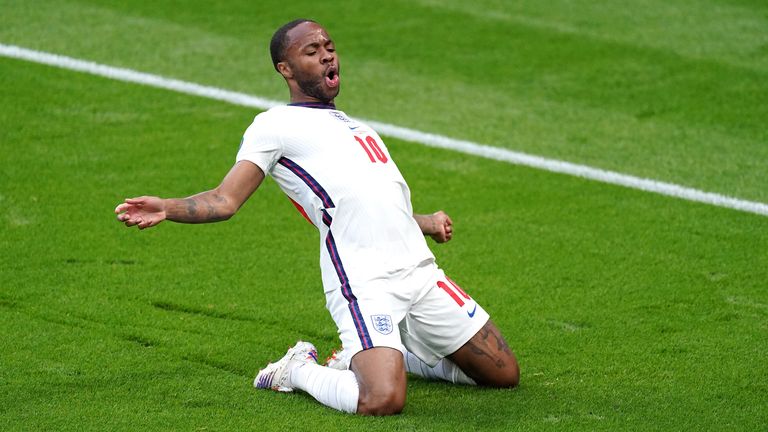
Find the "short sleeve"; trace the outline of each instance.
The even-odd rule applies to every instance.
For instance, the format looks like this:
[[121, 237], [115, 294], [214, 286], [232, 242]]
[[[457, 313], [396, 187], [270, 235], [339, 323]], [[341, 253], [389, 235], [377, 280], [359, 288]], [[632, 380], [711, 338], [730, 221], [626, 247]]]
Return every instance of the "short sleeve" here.
[[282, 148], [281, 141], [278, 135], [272, 132], [271, 128], [261, 119], [262, 115], [258, 115], [249, 127], [244, 134], [241, 145], [236, 157], [236, 162], [247, 160], [257, 165], [267, 175], [280, 158], [282, 154]]

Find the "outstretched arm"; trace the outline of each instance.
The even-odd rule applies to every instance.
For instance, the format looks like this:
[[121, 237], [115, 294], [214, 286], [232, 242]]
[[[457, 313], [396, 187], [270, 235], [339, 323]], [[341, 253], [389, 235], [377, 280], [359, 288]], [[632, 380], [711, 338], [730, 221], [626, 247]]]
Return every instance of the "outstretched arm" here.
[[429, 215], [414, 214], [413, 216], [420, 228], [423, 234], [431, 236], [437, 243], [443, 243], [451, 240], [453, 234], [452, 221], [446, 213], [442, 211], [439, 211]]
[[162, 199], [158, 197], [146, 196], [127, 199], [115, 208], [117, 219], [129, 227], [136, 225], [140, 229], [148, 228], [156, 225], [165, 220], [183, 223], [202, 223], [222, 221], [229, 219], [261, 184], [265, 175], [259, 167], [249, 161], [240, 161], [234, 165], [217, 188], [182, 199]]

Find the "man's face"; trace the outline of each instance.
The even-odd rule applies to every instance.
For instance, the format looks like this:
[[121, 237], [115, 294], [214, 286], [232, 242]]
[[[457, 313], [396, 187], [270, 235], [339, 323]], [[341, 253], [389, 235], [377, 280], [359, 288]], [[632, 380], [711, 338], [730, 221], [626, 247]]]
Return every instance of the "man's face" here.
[[293, 74], [293, 79], [304, 94], [325, 103], [329, 103], [338, 95], [340, 88], [339, 63], [334, 44], [325, 30], [320, 25], [310, 22], [305, 22], [295, 27], [288, 32], [289, 44], [286, 54], [286, 60]]

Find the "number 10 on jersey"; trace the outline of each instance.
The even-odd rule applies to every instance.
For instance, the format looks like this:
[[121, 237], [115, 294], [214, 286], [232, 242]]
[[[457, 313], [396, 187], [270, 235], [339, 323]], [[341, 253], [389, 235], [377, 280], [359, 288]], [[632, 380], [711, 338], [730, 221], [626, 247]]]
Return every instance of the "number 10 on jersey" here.
[[383, 163], [387, 163], [388, 159], [376, 141], [372, 136], [366, 136], [364, 140], [358, 136], [353, 137], [356, 139], [368, 156], [372, 163], [376, 163], [377, 160]]

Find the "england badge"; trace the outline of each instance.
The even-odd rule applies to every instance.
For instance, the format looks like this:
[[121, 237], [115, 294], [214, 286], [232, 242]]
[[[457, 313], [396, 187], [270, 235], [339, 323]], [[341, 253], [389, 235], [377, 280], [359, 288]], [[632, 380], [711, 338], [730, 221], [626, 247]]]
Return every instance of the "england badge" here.
[[385, 335], [390, 334], [393, 330], [393, 325], [391, 317], [388, 315], [372, 315], [371, 317], [373, 325], [376, 331], [380, 333]]

